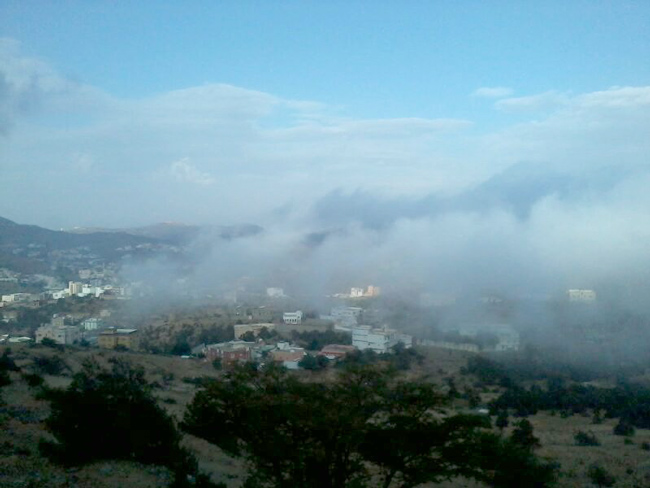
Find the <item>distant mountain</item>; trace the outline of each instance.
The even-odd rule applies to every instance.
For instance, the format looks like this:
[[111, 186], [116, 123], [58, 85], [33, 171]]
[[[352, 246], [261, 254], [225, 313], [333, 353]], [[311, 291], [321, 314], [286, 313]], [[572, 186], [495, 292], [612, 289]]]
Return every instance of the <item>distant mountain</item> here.
[[96, 258], [106, 261], [115, 261], [125, 256], [149, 256], [153, 254], [169, 252], [179, 257], [178, 251], [198, 240], [205, 247], [219, 240], [229, 240], [256, 235], [263, 231], [262, 227], [251, 224], [224, 226], [195, 226], [176, 223], [162, 223], [144, 227], [117, 229], [93, 228], [76, 228], [69, 231], [56, 231], [32, 225], [23, 225], [4, 218], [0, 217], [0, 267], [6, 268], [25, 273], [43, 273], [48, 271], [54, 263], [63, 261], [74, 267]]
[[314, 204], [312, 211], [315, 221], [329, 228], [336, 228], [349, 223], [358, 223], [370, 228], [383, 228], [401, 218], [412, 218], [431, 217], [451, 212], [469, 212], [482, 213], [500, 209], [510, 212], [521, 220], [526, 219], [535, 205], [545, 198], [553, 196], [566, 201], [598, 198], [624, 181], [642, 174], [647, 174], [647, 168], [622, 165], [612, 165], [586, 169], [582, 171], [569, 171], [538, 164], [520, 163], [512, 166], [481, 183], [454, 196], [446, 197], [433, 193], [420, 198], [399, 197], [388, 198], [361, 191], [350, 193], [336, 190], [326, 195]]
[[187, 245], [199, 237], [219, 239], [231, 239], [250, 236], [258, 234], [263, 231], [262, 227], [252, 224], [244, 224], [225, 226], [199, 226], [173, 222], [165, 222], [147, 226], [128, 228], [113, 229], [101, 228], [72, 228], [68, 232], [77, 234], [102, 233], [120, 233], [154, 239], [170, 244], [180, 246]]
[[0, 251], [22, 247], [44, 247], [50, 250], [58, 250], [79, 247], [86, 247], [97, 251], [127, 246], [136, 246], [140, 244], [155, 244], [160, 240], [119, 232], [98, 232], [79, 234], [62, 231], [56, 231], [32, 225], [22, 225], [4, 218], [0, 218]]

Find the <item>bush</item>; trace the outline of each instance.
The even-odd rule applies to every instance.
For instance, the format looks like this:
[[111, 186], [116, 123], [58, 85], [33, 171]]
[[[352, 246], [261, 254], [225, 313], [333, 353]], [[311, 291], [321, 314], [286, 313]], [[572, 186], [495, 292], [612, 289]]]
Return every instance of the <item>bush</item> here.
[[40, 446], [43, 453], [55, 461], [67, 465], [77, 465], [103, 459], [128, 459], [146, 463], [159, 464], [174, 468], [187, 460], [187, 454], [179, 446], [180, 436], [172, 419], [158, 406], [144, 377], [144, 370], [119, 360], [113, 360], [112, 369], [107, 371], [99, 367], [96, 362], [86, 362], [81, 372], [75, 375], [73, 382], [66, 390], [49, 390], [46, 397], [51, 403], [51, 415], [46, 421], [46, 427], [56, 437], [56, 442], [43, 441]]
[[70, 369], [63, 359], [59, 356], [53, 355], [55, 356], [38, 356], [34, 358], [33, 366], [36, 371], [41, 374], [56, 375], [60, 375], [65, 371]]
[[43, 377], [41, 375], [37, 374], [25, 374], [24, 373], [23, 378], [28, 385], [28, 386], [33, 387], [39, 387], [43, 385], [44, 381]]
[[574, 434], [574, 438], [576, 445], [581, 446], [599, 446], [600, 442], [592, 432], [579, 431]]
[[628, 421], [624, 419], [620, 419], [616, 426], [615, 426], [613, 430], [613, 434], [619, 436], [631, 436], [635, 434], [635, 429], [632, 424]]
[[641, 449], [642, 449], [646, 451], [650, 451], [650, 443], [648, 442], [643, 442], [641, 445]]
[[601, 487], [609, 487], [613, 486], [616, 482], [616, 478], [610, 473], [606, 469], [599, 465], [592, 465], [588, 470], [587, 474], [590, 479], [596, 486]]
[[540, 447], [540, 440], [533, 435], [533, 428], [531, 423], [527, 419], [522, 419], [515, 424], [515, 428], [511, 434], [511, 441], [516, 444], [526, 449], [530, 449], [531, 450]]

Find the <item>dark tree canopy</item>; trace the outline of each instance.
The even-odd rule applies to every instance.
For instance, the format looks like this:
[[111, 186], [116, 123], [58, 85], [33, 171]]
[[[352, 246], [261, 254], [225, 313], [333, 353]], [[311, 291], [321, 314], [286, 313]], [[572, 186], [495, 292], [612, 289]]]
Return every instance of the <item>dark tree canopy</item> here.
[[186, 431], [217, 445], [230, 455], [244, 458], [250, 467], [246, 486], [275, 487], [334, 488], [376, 486], [406, 488], [459, 476], [466, 476], [504, 487], [543, 486], [554, 477], [554, 468], [537, 460], [530, 450], [524, 449], [492, 432], [487, 417], [466, 415], [450, 415], [444, 411], [446, 397], [427, 381], [402, 381], [394, 373], [377, 367], [355, 366], [341, 372], [336, 380], [328, 382], [304, 382], [273, 365], [262, 371], [247, 368], [237, 368], [199, 391], [187, 409], [183, 424]]
[[134, 367], [122, 360], [113, 359], [111, 370], [102, 369], [96, 362], [88, 361], [81, 372], [75, 374], [72, 384], [66, 390], [49, 390], [45, 396], [51, 401], [51, 415], [46, 421], [47, 429], [56, 437], [56, 442], [42, 442], [43, 453], [55, 461], [68, 465], [78, 465], [104, 459], [122, 459], [167, 466], [177, 473], [185, 474], [194, 471], [192, 456], [180, 447], [180, 435], [173, 420], [157, 403], [145, 378], [143, 369]]

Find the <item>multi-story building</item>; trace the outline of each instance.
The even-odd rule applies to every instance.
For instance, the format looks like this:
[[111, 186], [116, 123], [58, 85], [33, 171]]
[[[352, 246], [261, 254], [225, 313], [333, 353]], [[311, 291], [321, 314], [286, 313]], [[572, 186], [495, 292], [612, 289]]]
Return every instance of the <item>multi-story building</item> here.
[[350, 297], [353, 298], [359, 298], [364, 296], [364, 292], [363, 288], [353, 287], [352, 286], [350, 293]]
[[35, 340], [38, 344], [44, 340], [42, 339], [50, 339], [59, 344], [66, 345], [70, 345], [81, 340], [82, 336], [79, 328], [73, 326], [55, 325], [48, 324], [40, 327], [36, 330], [35, 336]]
[[401, 342], [409, 348], [412, 344], [412, 337], [405, 334], [401, 334], [394, 330], [386, 328], [374, 329], [370, 326], [366, 325], [361, 325], [352, 328], [352, 345], [361, 350], [370, 349], [378, 353], [384, 353], [390, 351], [391, 348]]
[[591, 303], [596, 301], [596, 293], [594, 290], [586, 289], [571, 289], [567, 291], [567, 295], [570, 302], [574, 302]]
[[97, 329], [103, 325], [103, 321], [99, 318], [93, 317], [85, 320], [81, 323], [81, 325], [84, 329], [88, 331]]
[[128, 349], [137, 350], [139, 346], [139, 339], [137, 329], [126, 329], [111, 327], [101, 332], [98, 338], [98, 345], [100, 348], [113, 349], [119, 346], [122, 346]]
[[69, 294], [72, 296], [75, 296], [81, 293], [82, 293], [83, 285], [81, 282], [76, 282], [70, 281], [68, 287]]
[[283, 322], [288, 325], [299, 325], [301, 324], [303, 315], [302, 311], [297, 311], [295, 312], [285, 312], [283, 315]]
[[268, 297], [275, 298], [280, 298], [285, 296], [282, 288], [271, 287], [266, 289], [266, 293]]
[[228, 366], [237, 363], [251, 361], [252, 359], [252, 349], [256, 344], [252, 342], [240, 341], [232, 341], [230, 342], [207, 345], [203, 347], [201, 352], [204, 354], [207, 360], [212, 361], [216, 359], [220, 359], [223, 366]]

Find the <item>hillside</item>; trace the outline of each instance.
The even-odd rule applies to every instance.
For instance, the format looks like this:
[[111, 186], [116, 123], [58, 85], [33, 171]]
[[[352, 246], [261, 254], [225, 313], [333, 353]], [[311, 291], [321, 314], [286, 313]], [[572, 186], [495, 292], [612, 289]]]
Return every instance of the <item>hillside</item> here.
[[[39, 398], [38, 389], [27, 385], [25, 373], [41, 373], [50, 387], [64, 387], [70, 383], [72, 374], [79, 370], [84, 359], [92, 356], [105, 365], [111, 357], [119, 356], [145, 368], [147, 380], [155, 385], [155, 394], [162, 406], [177, 419], [181, 418], [187, 405], [199, 389], [196, 378], [222, 375], [208, 363], [198, 359], [185, 360], [178, 357], [67, 348], [59, 352], [45, 346], [13, 346], [12, 356], [22, 371], [10, 373], [12, 383], [0, 390], [4, 403], [0, 408], [0, 448], [2, 452], [0, 463], [0, 486], [96, 487], [109, 488], [125, 486], [170, 487], [171, 473], [165, 468], [123, 461], [103, 461], [72, 469], [64, 468], [53, 464], [39, 454], [38, 445], [40, 439], [48, 436], [42, 423], [49, 414], [48, 403]], [[588, 468], [597, 461], [616, 477], [618, 487], [633, 487], [646, 486], [650, 476], [650, 461], [644, 447], [650, 440], [650, 431], [639, 429], [633, 438], [624, 438], [611, 434], [616, 419], [605, 419], [595, 426], [589, 416], [563, 416], [540, 413], [529, 418], [541, 443], [538, 455], [555, 459], [562, 465], [557, 487], [590, 486], [587, 475]], [[216, 447], [198, 438], [185, 434], [183, 444], [194, 452], [203, 471], [209, 473], [213, 481], [225, 483], [229, 487], [234, 488], [242, 486], [244, 468], [240, 461], [228, 457]], [[459, 371], [468, 356], [464, 353], [427, 348], [425, 363], [409, 374], [428, 374], [444, 388], [449, 378], [453, 378], [459, 390], [463, 391], [474, 384], [471, 377], [460, 375]], [[577, 430], [593, 432], [601, 443], [597, 446], [577, 446], [573, 437]], [[450, 488], [465, 486], [484, 486], [461, 479], [438, 485]], [[324, 381], [330, 374], [302, 372], [311, 381]], [[480, 393], [482, 403], [494, 397], [497, 390], [485, 389]], [[44, 375], [43, 365], [59, 361], [60, 367]], [[454, 400], [454, 410], [467, 411], [466, 400]], [[510, 434], [515, 419], [503, 434]]]

